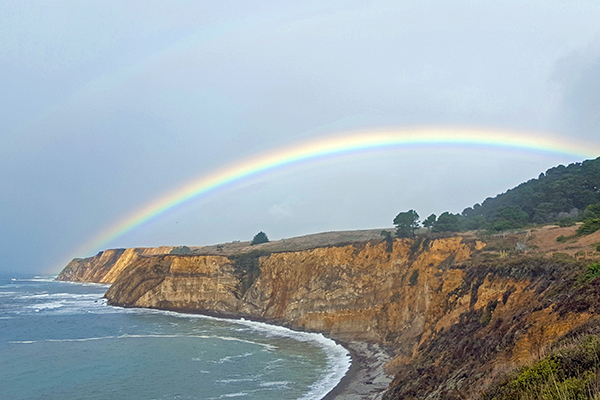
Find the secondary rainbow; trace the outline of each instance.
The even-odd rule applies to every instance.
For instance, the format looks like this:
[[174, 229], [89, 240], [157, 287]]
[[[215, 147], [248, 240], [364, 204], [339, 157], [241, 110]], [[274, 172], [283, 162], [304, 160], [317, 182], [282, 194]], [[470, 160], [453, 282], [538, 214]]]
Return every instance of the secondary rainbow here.
[[153, 201], [102, 232], [79, 250], [78, 255], [86, 254], [102, 249], [110, 242], [146, 222], [185, 202], [202, 195], [207, 195], [219, 188], [238, 183], [243, 180], [275, 169], [336, 156], [348, 155], [382, 149], [402, 149], [411, 148], [456, 146], [513, 150], [565, 156], [573, 156], [579, 159], [597, 157], [600, 153], [600, 146], [587, 143], [577, 143], [571, 139], [538, 134], [483, 129], [447, 128], [427, 128], [421, 129], [387, 130], [369, 131], [339, 135], [308, 141], [283, 148], [242, 161], [202, 176], [174, 191]]

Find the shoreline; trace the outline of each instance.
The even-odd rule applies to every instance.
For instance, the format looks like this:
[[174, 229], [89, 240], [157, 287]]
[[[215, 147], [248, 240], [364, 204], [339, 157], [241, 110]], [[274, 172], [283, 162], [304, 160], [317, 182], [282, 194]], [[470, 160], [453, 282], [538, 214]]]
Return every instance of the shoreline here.
[[360, 400], [365, 399], [380, 400], [393, 378], [386, 375], [383, 368], [386, 363], [392, 359], [391, 353], [381, 345], [357, 341], [353, 342], [346, 342], [332, 337], [322, 332], [310, 332], [294, 328], [282, 321], [276, 321], [265, 318], [258, 318], [229, 313], [223, 313], [205, 310], [173, 308], [138, 307], [123, 305], [114, 305], [108, 305], [126, 308], [152, 309], [187, 314], [192, 314], [230, 320], [244, 319], [250, 321], [259, 322], [282, 327], [294, 331], [306, 333], [318, 333], [346, 349], [350, 355], [351, 361], [349, 368], [340, 380], [321, 400]]
[[339, 343], [350, 352], [352, 359], [351, 367], [340, 381], [322, 400], [360, 400], [364, 399], [377, 400], [381, 400], [393, 378], [387, 375], [384, 370], [385, 364], [392, 359], [392, 355], [389, 350], [377, 344], [362, 342], [355, 342], [343, 343]]

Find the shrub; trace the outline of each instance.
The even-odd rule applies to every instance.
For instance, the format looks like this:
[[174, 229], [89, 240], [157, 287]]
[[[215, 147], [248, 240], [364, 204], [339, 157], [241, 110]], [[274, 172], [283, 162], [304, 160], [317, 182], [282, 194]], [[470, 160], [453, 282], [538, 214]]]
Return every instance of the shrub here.
[[557, 242], [562, 243], [566, 242], [569, 239], [563, 235], [561, 235], [556, 238], [556, 240]]
[[584, 222], [582, 226], [578, 228], [577, 233], [579, 235], [588, 235], [600, 230], [600, 218], [596, 218], [592, 219], [589, 219]]
[[386, 251], [388, 252], [392, 252], [393, 250], [393, 244], [394, 240], [392, 236], [391, 232], [384, 230], [381, 232], [381, 236], [383, 236], [386, 243]]
[[578, 342], [572, 347], [560, 349], [541, 360], [531, 365], [523, 367], [499, 385], [491, 388], [489, 392], [485, 394], [483, 398], [500, 400], [517, 399], [577, 400], [584, 399], [597, 398], [598, 394], [596, 386], [596, 375], [600, 370], [600, 340], [598, 336], [592, 335], [577, 340]]
[[192, 253], [191, 249], [188, 247], [184, 245], [184, 246], [175, 247], [171, 250], [169, 254], [188, 254]]
[[569, 227], [575, 225], [575, 219], [570, 217], [563, 217], [558, 220], [558, 225], [561, 227]]
[[251, 245], [255, 245], [269, 242], [269, 240], [267, 236], [264, 232], [261, 231], [255, 235], [251, 243]]
[[588, 265], [587, 268], [586, 276], [586, 280], [590, 280], [600, 276], [600, 262], [596, 262]]

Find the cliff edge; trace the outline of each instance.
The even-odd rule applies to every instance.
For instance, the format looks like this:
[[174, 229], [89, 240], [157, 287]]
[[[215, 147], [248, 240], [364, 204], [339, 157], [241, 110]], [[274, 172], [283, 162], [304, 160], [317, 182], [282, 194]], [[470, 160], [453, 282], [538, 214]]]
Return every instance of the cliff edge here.
[[315, 332], [358, 346], [357, 342], [384, 348], [391, 356], [385, 366], [386, 374], [395, 377], [386, 390], [387, 382], [373, 391], [370, 398], [403, 399], [475, 399], [492, 390], [508, 374], [522, 366], [544, 357], [546, 350], [554, 341], [591, 322], [600, 309], [600, 279], [589, 275], [589, 266], [596, 253], [574, 254], [513, 251], [514, 245], [535, 239], [528, 233], [512, 237], [490, 238], [487, 244], [474, 237], [451, 237], [379, 240], [281, 252], [256, 251], [226, 255], [202, 254], [179, 254], [137, 255], [125, 262], [125, 251], [96, 256], [94, 271], [86, 275], [84, 262], [78, 261], [78, 268], [66, 267], [65, 280], [70, 276], [114, 282], [105, 294], [110, 304], [131, 307], [146, 307], [250, 318]]

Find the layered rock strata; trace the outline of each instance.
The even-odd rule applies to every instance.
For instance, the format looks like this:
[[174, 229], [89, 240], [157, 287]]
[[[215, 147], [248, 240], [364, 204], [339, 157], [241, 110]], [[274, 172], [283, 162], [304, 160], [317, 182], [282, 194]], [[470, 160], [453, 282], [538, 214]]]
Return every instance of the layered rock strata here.
[[139, 256], [148, 256], [160, 254], [167, 254], [172, 251], [173, 247], [167, 246], [152, 248], [142, 248], [112, 249], [103, 251], [92, 257], [83, 259], [77, 258], [73, 259], [60, 273], [56, 279], [60, 281], [86, 282], [101, 283], [113, 283], [119, 274], [127, 267], [137, 261]]
[[385, 366], [387, 373], [395, 377], [385, 395], [389, 399], [441, 399], [478, 398], [483, 390], [501, 377], [503, 373], [541, 356], [546, 345], [596, 314], [600, 291], [581, 285], [578, 294], [569, 289], [585, 270], [585, 264], [572, 259], [566, 260], [527, 256], [516, 256], [505, 259], [482, 254], [485, 244], [478, 240], [453, 237], [432, 240], [423, 237], [413, 240], [377, 241], [268, 254], [247, 254], [239, 256], [197, 255], [174, 255], [138, 256], [125, 264], [124, 252], [100, 256], [95, 262], [96, 269], [86, 275], [84, 262], [78, 261], [79, 268], [69, 268], [69, 276], [115, 281], [105, 295], [112, 305], [191, 311], [257, 319], [308, 331], [321, 332], [344, 342], [363, 342], [377, 344], [391, 351], [393, 358]]

